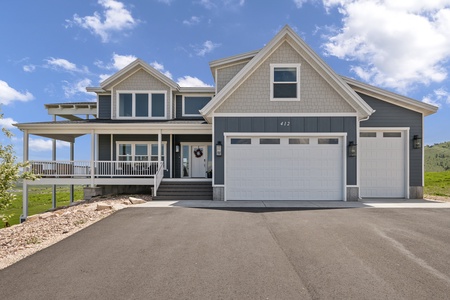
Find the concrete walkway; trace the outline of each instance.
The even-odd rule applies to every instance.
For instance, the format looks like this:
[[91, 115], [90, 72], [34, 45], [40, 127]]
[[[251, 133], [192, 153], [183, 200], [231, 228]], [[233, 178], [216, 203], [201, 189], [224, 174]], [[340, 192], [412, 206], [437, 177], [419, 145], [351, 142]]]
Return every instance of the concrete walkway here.
[[357, 202], [333, 201], [220, 201], [198, 200], [157, 201], [152, 201], [134, 206], [132, 207], [181, 207], [204, 208], [450, 208], [450, 202], [442, 202], [426, 200], [398, 199], [365, 199]]

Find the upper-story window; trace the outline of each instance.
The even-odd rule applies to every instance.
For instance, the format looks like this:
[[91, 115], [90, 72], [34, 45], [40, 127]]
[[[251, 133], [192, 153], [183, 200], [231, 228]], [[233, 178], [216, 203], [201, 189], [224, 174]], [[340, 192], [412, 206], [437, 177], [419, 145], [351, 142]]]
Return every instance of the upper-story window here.
[[300, 101], [300, 64], [270, 64], [271, 78], [271, 84], [270, 91], [271, 93], [270, 100], [275, 101]]
[[136, 92], [122, 91], [117, 91], [117, 114], [118, 118], [166, 118], [166, 91], [140, 91]]
[[201, 115], [199, 111], [200, 110], [211, 100], [211, 96], [183, 96], [182, 116], [201, 116]]

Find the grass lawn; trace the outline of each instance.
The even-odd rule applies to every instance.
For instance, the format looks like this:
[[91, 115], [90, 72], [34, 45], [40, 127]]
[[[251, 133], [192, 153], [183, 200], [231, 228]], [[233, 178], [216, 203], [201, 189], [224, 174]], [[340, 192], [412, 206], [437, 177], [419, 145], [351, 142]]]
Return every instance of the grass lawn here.
[[[29, 199], [28, 214], [30, 216], [35, 214], [44, 212], [52, 208], [52, 186], [28, 186]], [[18, 197], [16, 199], [7, 210], [0, 211], [0, 215], [3, 214], [9, 215], [10, 214], [15, 214], [9, 221], [10, 225], [18, 224], [20, 221], [20, 216], [22, 213], [22, 186], [17, 186], [15, 193]], [[56, 196], [57, 202], [57, 206], [64, 206], [70, 204], [70, 193], [69, 186], [57, 186], [57, 192]], [[74, 201], [83, 199], [83, 186], [75, 186]], [[0, 228], [4, 226], [3, 222], [0, 219]]]
[[444, 172], [425, 172], [425, 181], [424, 194], [445, 197], [450, 197], [450, 171], [446, 171]]

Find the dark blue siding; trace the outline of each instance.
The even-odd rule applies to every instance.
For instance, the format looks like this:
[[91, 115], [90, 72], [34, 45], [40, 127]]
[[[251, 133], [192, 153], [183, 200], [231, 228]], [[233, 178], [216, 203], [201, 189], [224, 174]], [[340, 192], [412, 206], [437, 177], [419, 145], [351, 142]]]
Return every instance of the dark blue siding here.
[[[356, 141], [356, 128], [357, 122], [356, 117], [264, 117], [214, 117], [214, 145], [219, 141], [225, 145], [224, 136], [224, 132], [250, 132], [254, 133], [275, 132], [310, 133], [323, 132], [347, 132], [348, 141]], [[214, 171], [213, 173], [215, 184], [224, 184], [224, 156], [227, 154], [224, 152], [222, 157], [215, 156]], [[356, 185], [356, 157], [347, 157], [347, 185]], [[288, 122], [290, 126], [283, 126], [280, 122]]]
[[101, 119], [111, 119], [111, 109], [112, 105], [111, 100], [111, 96], [109, 95], [100, 95], [98, 99], [98, 118]]
[[422, 176], [423, 172], [422, 165], [422, 149], [412, 149], [412, 140], [414, 135], [422, 136], [422, 125], [423, 115], [419, 113], [385, 102], [363, 94], [359, 94], [376, 112], [366, 121], [360, 123], [361, 127], [410, 127], [410, 137], [409, 135], [410, 145], [409, 153], [410, 161], [410, 186], [422, 186]]
[[[194, 143], [198, 142], [199, 144], [204, 143], [211, 143], [212, 141], [212, 136], [210, 135], [174, 135], [173, 138], [174, 141], [174, 145], [180, 145], [180, 143], [190, 143], [190, 142]], [[181, 176], [181, 151], [178, 153], [176, 153], [174, 147], [172, 148], [173, 154], [173, 162], [174, 168], [173, 177], [176, 178], [180, 178]]]

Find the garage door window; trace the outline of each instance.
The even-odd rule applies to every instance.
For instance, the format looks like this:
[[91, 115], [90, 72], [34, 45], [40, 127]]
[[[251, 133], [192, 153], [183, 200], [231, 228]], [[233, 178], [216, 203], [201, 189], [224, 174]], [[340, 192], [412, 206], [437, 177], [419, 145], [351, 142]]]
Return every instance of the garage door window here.
[[289, 140], [289, 144], [309, 144], [309, 139], [307, 138], [290, 138]]
[[280, 139], [272, 138], [264, 138], [260, 139], [260, 144], [280, 144]]
[[376, 138], [376, 132], [361, 132], [360, 135], [360, 137], [375, 138]]
[[318, 144], [339, 144], [339, 140], [334, 138], [319, 138], [318, 140]]
[[249, 138], [232, 138], [231, 140], [231, 144], [251, 144], [251, 139]]
[[400, 138], [401, 136], [401, 132], [383, 132], [383, 137], [386, 138]]

